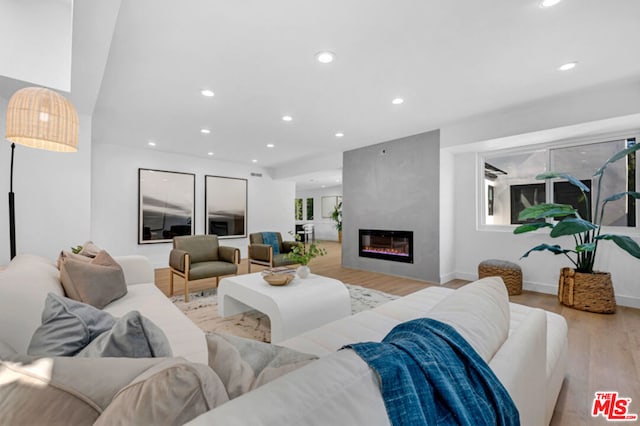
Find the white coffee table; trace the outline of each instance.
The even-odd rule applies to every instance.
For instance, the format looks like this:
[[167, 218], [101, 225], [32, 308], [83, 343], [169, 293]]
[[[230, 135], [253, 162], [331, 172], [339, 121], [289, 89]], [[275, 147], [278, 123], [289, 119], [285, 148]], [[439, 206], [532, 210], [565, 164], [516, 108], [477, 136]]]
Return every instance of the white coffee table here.
[[270, 318], [271, 328], [271, 342], [276, 343], [327, 323], [351, 315], [351, 302], [348, 290], [342, 282], [334, 279], [311, 274], [307, 278], [303, 279], [297, 277], [286, 286], [272, 286], [263, 280], [260, 273], [228, 277], [221, 280], [218, 287], [218, 310], [222, 318], [255, 309], [266, 314]]

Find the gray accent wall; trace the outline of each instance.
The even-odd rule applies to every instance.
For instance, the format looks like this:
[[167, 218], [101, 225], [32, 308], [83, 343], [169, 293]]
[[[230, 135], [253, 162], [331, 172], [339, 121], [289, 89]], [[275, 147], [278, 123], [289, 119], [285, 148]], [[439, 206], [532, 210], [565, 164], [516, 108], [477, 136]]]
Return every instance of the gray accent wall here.
[[[343, 226], [342, 263], [344, 267], [372, 271], [439, 283], [439, 175], [440, 131], [436, 130], [345, 152], [343, 158]], [[358, 229], [371, 229], [413, 231], [414, 239], [414, 264], [359, 257], [358, 252]]]

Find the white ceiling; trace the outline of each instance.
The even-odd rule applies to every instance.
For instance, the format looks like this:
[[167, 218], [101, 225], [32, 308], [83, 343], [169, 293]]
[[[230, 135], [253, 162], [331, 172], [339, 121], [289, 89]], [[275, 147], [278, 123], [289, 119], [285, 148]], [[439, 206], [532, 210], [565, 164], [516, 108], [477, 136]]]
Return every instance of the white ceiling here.
[[[93, 117], [94, 142], [146, 147], [149, 140], [157, 142], [154, 149], [209, 158], [206, 152], [213, 151], [216, 159], [245, 163], [257, 158], [257, 166], [282, 169], [301, 159], [323, 156], [426, 131], [482, 113], [624, 79], [639, 77], [640, 0], [565, 0], [553, 8], [539, 9], [537, 0], [446, 1], [426, 0], [381, 1], [329, 0], [220, 1], [112, 0], [103, 2], [76, 2], [74, 21], [74, 48], [71, 98], [79, 96], [77, 81], [83, 78], [76, 63], [100, 50], [85, 41], [90, 28], [105, 32], [98, 8], [120, 5]], [[335, 62], [321, 65], [313, 56], [325, 48], [337, 54]], [[574, 70], [560, 73], [556, 67], [570, 61], [580, 61]], [[215, 91], [215, 98], [205, 98], [198, 93], [205, 87]], [[406, 99], [403, 105], [390, 104], [395, 96]], [[80, 38], [75, 26], [82, 25], [85, 38]], [[294, 118], [288, 123], [280, 119], [286, 113]], [[212, 129], [209, 135], [200, 134], [201, 127]], [[343, 138], [335, 138], [336, 131], [345, 133]], [[300, 176], [301, 181], [320, 177]]]

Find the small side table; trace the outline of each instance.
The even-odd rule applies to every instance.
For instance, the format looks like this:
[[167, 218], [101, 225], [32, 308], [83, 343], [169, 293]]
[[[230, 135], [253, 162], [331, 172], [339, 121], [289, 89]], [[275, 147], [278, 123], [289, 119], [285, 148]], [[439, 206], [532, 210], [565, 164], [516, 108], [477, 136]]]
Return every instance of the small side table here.
[[489, 259], [481, 262], [478, 267], [478, 272], [479, 278], [483, 278], [493, 276], [498, 276], [502, 278], [508, 291], [509, 296], [522, 294], [522, 272], [520, 266], [512, 262], [495, 259]]

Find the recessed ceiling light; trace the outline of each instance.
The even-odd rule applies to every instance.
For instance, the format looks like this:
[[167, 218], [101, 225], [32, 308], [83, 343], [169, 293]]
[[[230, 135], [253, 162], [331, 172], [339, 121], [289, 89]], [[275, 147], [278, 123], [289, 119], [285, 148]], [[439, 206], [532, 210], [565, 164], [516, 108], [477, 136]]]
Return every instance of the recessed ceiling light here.
[[542, 8], [548, 8], [556, 5], [562, 0], [543, 0], [539, 3], [539, 7]]
[[156, 146], [156, 142], [152, 141], [148, 141], [148, 145], [154, 147]]
[[341, 180], [340, 179], [336, 179], [336, 181], [338, 184]]
[[335, 59], [335, 55], [333, 52], [327, 51], [321, 51], [316, 54], [316, 59], [320, 62], [325, 64], [330, 63]]
[[405, 101], [401, 98], [396, 98], [392, 100], [392, 104], [397, 105], [401, 104]]
[[270, 143], [265, 146], [269, 148], [274, 148], [275, 146], [274, 144]]
[[201, 94], [206, 97], [212, 97], [214, 96], [214, 92], [211, 90], [207, 89], [203, 89], [202, 91], [201, 89]]
[[321, 185], [321, 188], [325, 188], [327, 186], [325, 185]]
[[339, 132], [334, 135], [338, 138], [342, 138], [344, 135], [344, 133], [340, 132]]
[[252, 159], [252, 163], [256, 163], [259, 161], [256, 159]]
[[288, 115], [286, 115], [282, 117], [282, 120], [285, 121], [289, 122], [292, 121], [292, 117]]
[[567, 71], [572, 69], [576, 67], [577, 63], [578, 62], [570, 62], [560, 66], [558, 69], [560, 71]]
[[207, 154], [208, 156], [212, 156], [215, 154], [212, 152], [208, 152]]
[[206, 134], [210, 134], [211, 132], [211, 130], [206, 128], [202, 128], [200, 131], [201, 133]]

